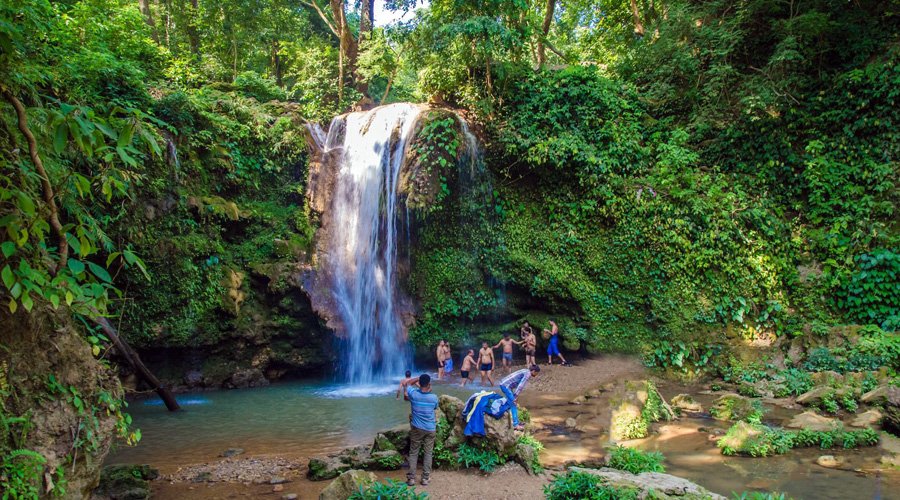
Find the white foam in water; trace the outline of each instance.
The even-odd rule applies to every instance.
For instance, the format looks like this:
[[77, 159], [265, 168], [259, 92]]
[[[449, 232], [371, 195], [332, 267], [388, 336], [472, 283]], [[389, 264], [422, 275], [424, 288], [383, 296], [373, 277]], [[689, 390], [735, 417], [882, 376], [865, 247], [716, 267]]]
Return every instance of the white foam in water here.
[[360, 385], [333, 387], [316, 391], [316, 395], [320, 397], [335, 399], [352, 398], [363, 398], [388, 394], [395, 392], [399, 384], [392, 385]]

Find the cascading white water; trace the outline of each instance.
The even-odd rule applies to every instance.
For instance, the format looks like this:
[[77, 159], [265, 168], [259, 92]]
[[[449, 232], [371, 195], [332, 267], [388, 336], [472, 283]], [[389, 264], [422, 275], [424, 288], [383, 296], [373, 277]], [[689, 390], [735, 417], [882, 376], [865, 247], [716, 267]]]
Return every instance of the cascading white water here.
[[398, 377], [410, 364], [410, 351], [396, 306], [398, 198], [397, 187], [406, 148], [421, 109], [414, 104], [399, 103], [379, 107], [367, 112], [354, 112], [332, 120], [327, 136], [315, 138], [324, 144], [324, 153], [329, 154], [337, 150], [339, 168], [336, 175], [330, 216], [332, 226], [326, 244], [325, 270], [331, 278], [335, 308], [343, 326], [345, 341], [343, 348], [342, 370], [346, 381], [357, 386]]

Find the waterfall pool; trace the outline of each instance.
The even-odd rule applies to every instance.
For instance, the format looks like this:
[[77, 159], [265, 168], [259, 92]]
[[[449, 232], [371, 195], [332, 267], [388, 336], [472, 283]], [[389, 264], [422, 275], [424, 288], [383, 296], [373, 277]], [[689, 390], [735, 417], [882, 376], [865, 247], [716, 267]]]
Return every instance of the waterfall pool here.
[[[119, 445], [106, 460], [110, 463], [148, 463], [164, 468], [212, 460], [228, 448], [242, 448], [249, 454], [276, 453], [287, 456], [308, 456], [338, 451], [349, 446], [370, 443], [377, 432], [404, 423], [409, 415], [409, 403], [395, 397], [397, 384], [357, 386], [322, 382], [298, 381], [275, 384], [261, 388], [210, 391], [177, 395], [183, 411], [169, 413], [155, 396], [131, 400], [127, 411], [133, 418], [134, 426], [141, 430], [143, 439], [134, 447]], [[466, 397], [477, 388], [472, 386], [463, 389], [456, 384], [434, 383], [434, 393]]]

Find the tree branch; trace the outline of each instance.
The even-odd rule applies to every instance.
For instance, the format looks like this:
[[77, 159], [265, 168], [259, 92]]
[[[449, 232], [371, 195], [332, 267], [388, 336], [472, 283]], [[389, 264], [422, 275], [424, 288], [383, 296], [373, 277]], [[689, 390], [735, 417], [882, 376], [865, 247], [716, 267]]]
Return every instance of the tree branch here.
[[0, 90], [5, 100], [11, 104], [16, 111], [18, 128], [27, 141], [30, 157], [41, 180], [43, 197], [50, 210], [49, 223], [58, 239], [59, 257], [56, 269], [49, 269], [54, 276], [58, 270], [66, 266], [68, 257], [68, 243], [66, 239], [64, 230], [59, 218], [59, 211], [55, 201], [54, 191], [39, 154], [37, 142], [28, 125], [26, 108], [7, 87], [0, 85]]
[[337, 29], [327, 17], [326, 15], [319, 5], [313, 0], [301, 0], [301, 3], [311, 7], [316, 10], [320, 17], [334, 35], [340, 38], [340, 35]]

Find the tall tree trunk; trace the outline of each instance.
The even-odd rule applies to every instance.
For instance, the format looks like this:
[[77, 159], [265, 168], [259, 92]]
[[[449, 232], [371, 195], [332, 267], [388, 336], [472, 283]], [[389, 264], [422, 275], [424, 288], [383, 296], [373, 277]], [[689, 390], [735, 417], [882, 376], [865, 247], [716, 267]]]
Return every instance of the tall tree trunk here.
[[634, 32], [639, 36], [643, 37], [644, 33], [644, 27], [642, 23], [640, 14], [639, 9], [637, 4], [637, 0], [630, 0], [630, 5], [632, 13], [634, 25]]
[[537, 69], [541, 70], [545, 62], [545, 40], [549, 33], [555, 9], [556, 0], [547, 0], [546, 3], [543, 21], [541, 29], [541, 33], [537, 45]]
[[368, 88], [357, 76], [358, 41], [354, 38], [346, 17], [343, 0], [330, 0], [330, 5], [335, 22], [337, 34], [339, 38], [340, 51], [343, 58], [343, 64], [341, 69], [345, 68], [351, 79], [355, 88], [363, 94], [367, 94]]
[[139, 0], [139, 8], [141, 12], [144, 17], [145, 21], [151, 29], [151, 36], [156, 43], [159, 44], [159, 37], [158, 32], [149, 3], [149, 0]]
[[190, 47], [191, 53], [196, 60], [200, 60], [200, 44], [199, 33], [197, 29], [199, 10], [198, 0], [190, 0], [190, 6], [188, 9], [189, 13], [187, 27], [186, 29]]
[[272, 60], [273, 72], [275, 76], [276, 83], [279, 87], [283, 88], [282, 76], [282, 71], [280, 55], [280, 44], [278, 40], [275, 40], [272, 44]]
[[374, 0], [361, 0], [360, 36], [359, 37], [361, 40], [370, 35], [374, 25]]

